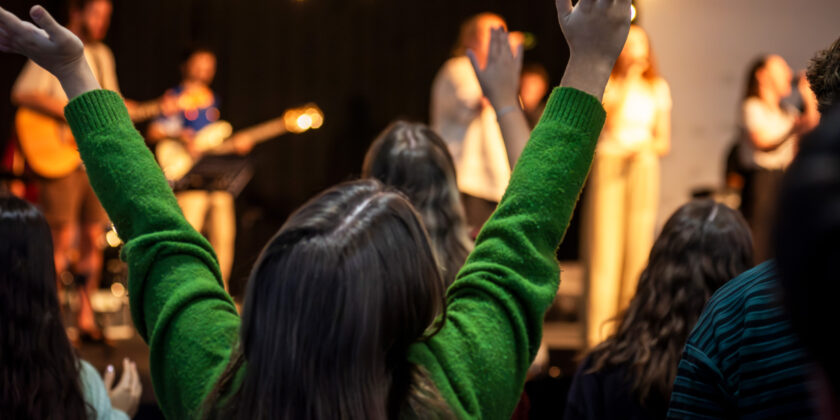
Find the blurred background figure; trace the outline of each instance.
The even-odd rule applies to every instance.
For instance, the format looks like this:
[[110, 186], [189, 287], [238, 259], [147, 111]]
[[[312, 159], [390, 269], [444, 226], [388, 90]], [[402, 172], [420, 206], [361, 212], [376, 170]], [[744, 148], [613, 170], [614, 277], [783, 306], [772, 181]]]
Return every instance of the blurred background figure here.
[[534, 62], [526, 63], [523, 67], [520, 82], [520, 97], [525, 115], [531, 128], [535, 127], [543, 113], [545, 106], [545, 99], [550, 87], [550, 79], [549, 74], [543, 65]]
[[473, 228], [479, 228], [493, 211], [504, 192], [510, 177], [510, 168], [504, 143], [494, 109], [484, 97], [481, 87], [466, 52], [471, 49], [475, 54], [479, 64], [483, 68], [486, 63], [490, 41], [491, 29], [507, 26], [503, 18], [491, 13], [481, 13], [464, 22], [452, 57], [442, 67], [434, 80], [431, 97], [431, 126], [446, 141], [455, 163], [459, 190], [464, 194], [464, 205], [468, 223]]
[[603, 101], [608, 117], [599, 142], [588, 183], [588, 193], [583, 215], [583, 239], [582, 250], [586, 267], [588, 289], [587, 306], [587, 340], [589, 347], [597, 344], [612, 332], [612, 327], [604, 324], [625, 308], [635, 292], [637, 282], [653, 243], [659, 196], [659, 158], [668, 153], [670, 145], [670, 121], [671, 97], [668, 85], [658, 74], [647, 35], [641, 27], [633, 25], [625, 46], [615, 65]]
[[[149, 127], [147, 137], [152, 144], [166, 138], [181, 141], [196, 161], [200, 157], [194, 146], [197, 132], [220, 119], [219, 100], [211, 88], [217, 69], [217, 57], [212, 50], [205, 48], [195, 48], [184, 55], [181, 65], [182, 80], [180, 84], [166, 92], [164, 96], [178, 103], [173, 112], [164, 111]], [[199, 232], [206, 231], [207, 236], [217, 255], [226, 289], [233, 263], [236, 228], [234, 197], [229, 192], [221, 190], [189, 189], [176, 193], [176, 198], [188, 222]]]
[[[77, 167], [60, 174], [38, 173], [39, 203], [53, 233], [55, 267], [61, 279], [68, 284], [79, 283], [81, 301], [77, 325], [83, 337], [102, 339], [102, 334], [95, 322], [89, 297], [99, 287], [103, 261], [102, 250], [104, 243], [105, 228], [108, 218], [88, 182], [87, 176], [80, 160], [76, 159]], [[100, 84], [106, 89], [119, 92], [113, 52], [103, 42], [108, 31], [113, 7], [110, 0], [76, 0], [69, 3], [69, 22], [67, 26], [85, 43], [85, 56]], [[27, 109], [60, 123], [64, 121], [63, 109], [68, 101], [58, 80], [33, 62], [28, 61], [12, 87], [11, 100], [18, 107]], [[18, 126], [18, 136], [22, 139], [27, 137], [26, 129]]]
[[815, 97], [804, 77], [800, 77], [797, 82], [797, 89], [803, 104], [802, 112], [791, 106], [782, 104], [783, 100], [792, 94], [793, 73], [785, 60], [776, 54], [759, 57], [751, 66], [747, 76], [747, 87], [741, 107], [741, 139], [738, 151], [741, 165], [745, 172], [741, 209], [752, 229], [755, 243], [757, 264], [772, 257], [770, 231], [773, 221], [778, 193], [785, 168], [791, 163], [796, 153], [798, 138], [813, 128], [819, 119]]

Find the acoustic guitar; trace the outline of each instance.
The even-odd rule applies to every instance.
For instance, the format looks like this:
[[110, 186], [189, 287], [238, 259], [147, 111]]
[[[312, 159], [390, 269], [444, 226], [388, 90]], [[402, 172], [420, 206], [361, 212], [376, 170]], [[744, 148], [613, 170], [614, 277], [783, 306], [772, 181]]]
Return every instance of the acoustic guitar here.
[[[82, 161], [78, 152], [76, 143], [69, 126], [65, 123], [44, 114], [22, 106], [16, 113], [15, 124], [20, 146], [28, 166], [38, 175], [45, 178], [60, 178], [68, 175], [78, 168]], [[159, 101], [152, 101], [137, 106], [132, 112], [132, 120], [139, 121], [151, 119], [160, 112]]]
[[221, 155], [235, 152], [235, 146], [231, 139], [237, 136], [242, 136], [255, 145], [287, 133], [299, 134], [312, 129], [319, 129], [323, 123], [323, 112], [314, 104], [308, 104], [301, 107], [286, 110], [282, 116], [234, 133], [232, 127], [228, 122], [220, 121], [210, 124], [198, 131], [192, 141], [193, 151], [197, 152], [197, 156], [191, 155], [182, 141], [174, 139], [165, 139], [158, 142], [155, 150], [155, 154], [167, 180], [174, 182], [184, 177], [203, 155]]

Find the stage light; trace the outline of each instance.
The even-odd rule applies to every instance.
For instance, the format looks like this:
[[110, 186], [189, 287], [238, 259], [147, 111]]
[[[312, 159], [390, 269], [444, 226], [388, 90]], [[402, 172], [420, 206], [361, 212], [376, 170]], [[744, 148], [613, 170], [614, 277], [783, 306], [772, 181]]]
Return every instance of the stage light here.
[[108, 245], [114, 248], [119, 247], [122, 243], [122, 242], [114, 228], [112, 228], [106, 232], [106, 241]]
[[637, 10], [635, 4], [632, 4], [631, 2], [631, 22], [635, 22], [637, 15]]
[[312, 122], [312, 117], [306, 114], [303, 114], [298, 117], [296, 121], [297, 126], [301, 131], [305, 131], [311, 128], [312, 126], [313, 120]]
[[126, 292], [124, 285], [118, 282], [116, 282], [111, 285], [110, 289], [113, 296], [119, 298], [125, 296]]

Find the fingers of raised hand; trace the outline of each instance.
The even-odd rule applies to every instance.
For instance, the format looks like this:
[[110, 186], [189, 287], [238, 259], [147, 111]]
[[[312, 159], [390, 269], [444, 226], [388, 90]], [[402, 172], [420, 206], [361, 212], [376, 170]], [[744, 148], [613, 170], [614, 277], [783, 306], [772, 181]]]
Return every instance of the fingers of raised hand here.
[[502, 27], [498, 27], [493, 30], [491, 37], [491, 55], [494, 59], [494, 61], [498, 61], [502, 59], [507, 58], [512, 54], [510, 51], [510, 45], [507, 31]]
[[132, 390], [132, 394], [135, 398], [139, 398], [141, 396], [143, 387], [137, 367], [135, 362], [132, 362], [132, 368], [134, 379]]
[[113, 365], [108, 365], [105, 373], [103, 377], [103, 380], [106, 390], [110, 392], [113, 387], [113, 383], [115, 378], [115, 373]]
[[53, 37], [60, 36], [62, 33], [64, 28], [55, 21], [48, 11], [41, 6], [37, 5], [31, 8], [30, 15], [40, 28], [44, 29], [45, 33], [49, 34], [49, 37]]
[[572, 12], [573, 8], [572, 4], [572, 0], [555, 0], [555, 3], [558, 14], [558, 16], [561, 20], [566, 16]]
[[123, 361], [123, 371], [118, 384], [117, 387], [128, 390], [130, 389], [133, 379], [131, 369], [131, 363], [126, 357]]

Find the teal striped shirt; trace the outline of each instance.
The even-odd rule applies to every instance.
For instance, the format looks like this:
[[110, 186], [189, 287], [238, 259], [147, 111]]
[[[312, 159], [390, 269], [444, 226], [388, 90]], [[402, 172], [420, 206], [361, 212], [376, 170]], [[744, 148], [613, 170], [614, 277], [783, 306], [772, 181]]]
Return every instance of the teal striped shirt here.
[[708, 302], [685, 347], [672, 393], [668, 417], [672, 419], [729, 418], [754, 419], [782, 418], [786, 419], [813, 418], [815, 413], [809, 393], [810, 366], [803, 349], [795, 335], [780, 301], [774, 262], [766, 262], [732, 280], [718, 290]]

